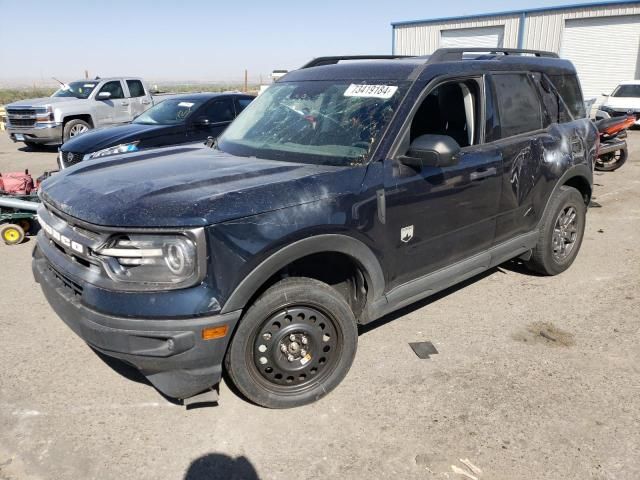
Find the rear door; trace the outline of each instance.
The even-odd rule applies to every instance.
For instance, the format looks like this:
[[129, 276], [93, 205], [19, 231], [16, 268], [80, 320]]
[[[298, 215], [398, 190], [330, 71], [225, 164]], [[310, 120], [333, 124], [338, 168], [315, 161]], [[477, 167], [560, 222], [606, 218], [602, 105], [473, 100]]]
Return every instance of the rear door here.
[[[131, 106], [130, 99], [125, 96], [125, 88], [120, 80], [107, 81], [102, 85], [96, 94], [96, 108], [98, 121], [101, 126], [107, 126], [125, 123], [131, 121]], [[112, 95], [106, 99], [99, 99], [100, 92], [108, 92]]]
[[138, 116], [151, 106], [151, 101], [141, 80], [135, 79], [127, 79], [126, 84], [129, 92], [130, 108], [132, 119]]

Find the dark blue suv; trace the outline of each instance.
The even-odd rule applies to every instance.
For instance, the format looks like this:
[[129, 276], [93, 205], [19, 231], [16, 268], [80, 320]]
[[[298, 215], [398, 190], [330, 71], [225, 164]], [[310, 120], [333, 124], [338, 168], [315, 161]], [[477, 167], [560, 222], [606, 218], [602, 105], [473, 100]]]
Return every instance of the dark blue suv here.
[[346, 376], [356, 352], [359, 324], [365, 324], [517, 256], [538, 273], [553, 275], [563, 272], [576, 258], [583, 238], [585, 215], [592, 191], [592, 169], [598, 146], [597, 130], [586, 116], [574, 65], [550, 53], [507, 50], [444, 49], [428, 57], [388, 58], [323, 57], [285, 76], [249, 105], [210, 149], [194, 151], [178, 147], [123, 155], [76, 165], [44, 182], [39, 217], [43, 227], [34, 250], [33, 271], [51, 305], [63, 320], [94, 349], [135, 366], [163, 393], [186, 401], [210, 397], [223, 372], [248, 400], [267, 407], [282, 408], [307, 404], [329, 393]]

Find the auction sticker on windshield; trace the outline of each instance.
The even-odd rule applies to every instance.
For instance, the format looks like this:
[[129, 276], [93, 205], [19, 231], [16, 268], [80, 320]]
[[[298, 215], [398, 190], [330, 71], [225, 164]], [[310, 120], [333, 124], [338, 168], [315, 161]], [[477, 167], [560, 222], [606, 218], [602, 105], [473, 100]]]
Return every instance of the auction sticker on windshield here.
[[397, 86], [381, 85], [365, 85], [351, 84], [347, 89], [344, 94], [345, 97], [366, 97], [388, 99], [394, 95], [398, 88]]

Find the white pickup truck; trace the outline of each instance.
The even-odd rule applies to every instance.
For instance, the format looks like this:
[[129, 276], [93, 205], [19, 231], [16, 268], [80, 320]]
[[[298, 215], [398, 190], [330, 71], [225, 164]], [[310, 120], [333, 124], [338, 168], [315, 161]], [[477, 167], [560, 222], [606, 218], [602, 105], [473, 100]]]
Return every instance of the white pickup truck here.
[[97, 78], [93, 80], [82, 80], [65, 84], [50, 97], [23, 100], [6, 105], [7, 123], [7, 130], [12, 140], [23, 142], [28, 146], [33, 147], [40, 145], [59, 145], [70, 138], [90, 129], [127, 123], [153, 105], [152, 97], [141, 79], [129, 77], [118, 77], [114, 78]]

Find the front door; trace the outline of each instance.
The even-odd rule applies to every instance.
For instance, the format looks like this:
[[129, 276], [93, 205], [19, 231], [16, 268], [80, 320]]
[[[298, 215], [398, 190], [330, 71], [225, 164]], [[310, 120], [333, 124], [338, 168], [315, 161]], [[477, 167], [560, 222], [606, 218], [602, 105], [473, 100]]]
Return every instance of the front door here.
[[[211, 100], [197, 111], [191, 118], [194, 123], [190, 131], [190, 141], [203, 141], [210, 137], [217, 138], [233, 120], [235, 116], [235, 112], [232, 98], [228, 97], [224, 97]], [[208, 120], [207, 126], [198, 122], [202, 119]]]
[[[402, 133], [401, 147], [395, 158], [386, 160], [385, 179], [386, 227], [390, 254], [387, 266], [389, 287], [393, 288], [487, 250], [493, 244], [501, 185], [502, 159], [499, 149], [483, 143], [483, 87], [481, 78], [466, 78], [442, 83], [429, 91]], [[402, 163], [399, 157], [406, 155], [410, 142], [423, 135], [445, 135], [454, 139], [461, 147], [456, 164], [445, 168], [426, 166], [420, 168], [410, 167]]]
[[[130, 99], [125, 97], [125, 92], [121, 80], [107, 81], [98, 91], [95, 98], [97, 103], [96, 107], [98, 120], [100, 126], [107, 126], [125, 123], [131, 121], [131, 104]], [[105, 92], [111, 93], [108, 98], [100, 99], [100, 93]]]

